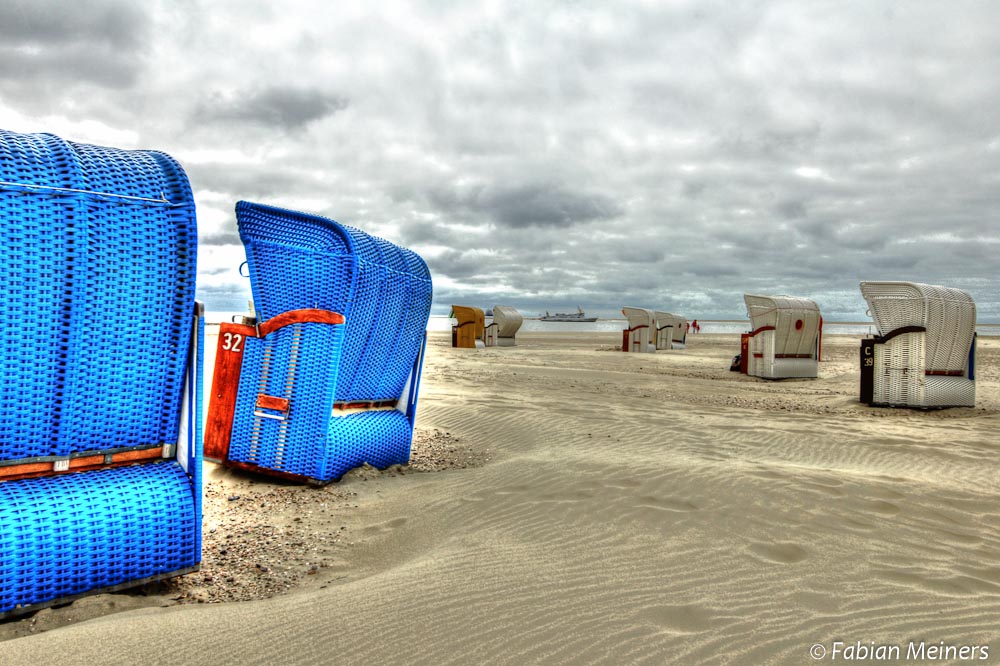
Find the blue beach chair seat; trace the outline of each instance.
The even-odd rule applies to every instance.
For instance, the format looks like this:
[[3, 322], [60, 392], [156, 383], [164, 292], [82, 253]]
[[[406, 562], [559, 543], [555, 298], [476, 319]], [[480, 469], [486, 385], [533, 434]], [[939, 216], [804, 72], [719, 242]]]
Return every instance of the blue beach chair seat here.
[[68, 142], [49, 134], [27, 135], [0, 131], [0, 250], [4, 255], [0, 278], [11, 311], [0, 333], [5, 379], [0, 385], [0, 616], [36, 609], [90, 592], [120, 588], [192, 570], [200, 563], [200, 432], [198, 424], [202, 324], [193, 299], [197, 239], [193, 196], [185, 173], [171, 157], [154, 151], [126, 151]]

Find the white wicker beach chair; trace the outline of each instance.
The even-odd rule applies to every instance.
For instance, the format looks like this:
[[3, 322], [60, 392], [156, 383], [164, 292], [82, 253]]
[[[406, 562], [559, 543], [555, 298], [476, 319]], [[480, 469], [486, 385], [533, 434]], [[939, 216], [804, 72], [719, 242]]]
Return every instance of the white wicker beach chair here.
[[517, 309], [511, 306], [494, 305], [493, 310], [493, 321], [490, 326], [486, 327], [488, 338], [490, 333], [490, 329], [493, 328], [495, 332], [494, 344], [501, 346], [515, 346], [515, 335], [522, 325], [523, 321], [523, 317]]
[[653, 311], [647, 309], [631, 307], [623, 307], [622, 312], [628, 322], [629, 328], [623, 330], [622, 352], [655, 352], [656, 348], [653, 343], [654, 321]]
[[684, 348], [688, 323], [683, 317], [665, 311], [654, 311], [655, 333], [655, 348], [659, 350], [680, 349]]
[[788, 296], [766, 296], [745, 294], [744, 299], [751, 322], [752, 332], [743, 335], [741, 370], [749, 375], [770, 379], [795, 378], [816, 378], [818, 373], [822, 319], [818, 306], [812, 300]]
[[860, 288], [879, 333], [878, 337], [861, 341], [861, 401], [874, 405], [925, 407], [975, 406], [974, 362], [976, 309], [972, 297], [963, 290], [909, 282], [861, 282]]

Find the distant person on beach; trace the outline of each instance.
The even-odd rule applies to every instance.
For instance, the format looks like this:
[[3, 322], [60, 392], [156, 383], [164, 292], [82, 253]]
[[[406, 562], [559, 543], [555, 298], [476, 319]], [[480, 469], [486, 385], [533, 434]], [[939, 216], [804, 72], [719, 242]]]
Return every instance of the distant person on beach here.
[[696, 333], [700, 332], [700, 325], [699, 325], [697, 320], [693, 320], [691, 324], [691, 328], [692, 332]]

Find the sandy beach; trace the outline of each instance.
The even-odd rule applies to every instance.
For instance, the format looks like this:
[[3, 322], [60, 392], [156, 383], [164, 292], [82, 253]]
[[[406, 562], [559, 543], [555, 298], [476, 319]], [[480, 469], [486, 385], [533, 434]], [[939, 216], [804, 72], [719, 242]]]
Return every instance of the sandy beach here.
[[619, 333], [521, 333], [516, 348], [451, 350], [447, 333], [433, 332], [429, 342], [412, 464], [387, 470], [360, 469], [324, 488], [310, 488], [207, 465], [203, 571], [127, 593], [98, 595], [0, 624], [0, 664], [715, 664], [762, 665], [826, 663], [837, 645], [890, 646], [987, 646], [991, 660], [1000, 659], [1000, 359], [1000, 337], [980, 337], [977, 358], [977, 407], [934, 411], [873, 408], [858, 403], [857, 336], [826, 336], [819, 379], [768, 382], [727, 371], [739, 348], [738, 335], [690, 335], [687, 349], [645, 354], [615, 353]]

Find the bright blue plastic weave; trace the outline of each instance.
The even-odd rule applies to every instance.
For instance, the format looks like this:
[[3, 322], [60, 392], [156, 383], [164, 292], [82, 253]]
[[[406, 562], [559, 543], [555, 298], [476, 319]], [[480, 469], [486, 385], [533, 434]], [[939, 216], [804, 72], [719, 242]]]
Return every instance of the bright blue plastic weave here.
[[236, 208], [240, 235], [245, 244], [256, 313], [262, 323], [286, 311], [308, 308], [325, 309], [345, 315], [346, 325], [336, 393], [337, 401], [349, 402], [398, 399], [419, 351], [428, 320], [432, 295], [430, 273], [422, 259], [411, 251], [329, 219], [241, 201]]
[[191, 335], [197, 240], [193, 199], [188, 181], [178, 164], [164, 154], [147, 151], [125, 151], [70, 143], [50, 135], [24, 135], [0, 131], [0, 216], [4, 230], [0, 243], [4, 259], [0, 280], [8, 309], [0, 335], [4, 359], [4, 380], [0, 385], [0, 460], [67, 456], [76, 452], [160, 444], [176, 440], [187, 345], [178, 345]]
[[[0, 130], [0, 219], [2, 223], [0, 281], [8, 309], [0, 335], [5, 380], [0, 385], [0, 466], [176, 445], [193, 322], [197, 237], [193, 197], [186, 174], [170, 156], [152, 151], [126, 151], [68, 142], [51, 135], [23, 135]], [[200, 561], [200, 484], [172, 461], [0, 483], [0, 614], [20, 605], [34, 604], [189, 567]], [[188, 470], [200, 459], [200, 429], [194, 427]]]
[[200, 560], [195, 542], [198, 526], [191, 494], [191, 481], [175, 461], [168, 461], [51, 477], [45, 477], [0, 483], [0, 547], [2, 574], [0, 581], [0, 612], [169, 572], [196, 564]]
[[[336, 404], [407, 399], [402, 394], [422, 348], [433, 292], [427, 265], [413, 252], [325, 218], [240, 201], [236, 209], [241, 236], [245, 244], [256, 312], [261, 324], [287, 311], [318, 308], [343, 314], [347, 323], [294, 325], [261, 339], [248, 339], [243, 362], [229, 454], [230, 459], [326, 482], [365, 462], [379, 467], [408, 462], [413, 424], [402, 411], [387, 410], [339, 415], [333, 409]], [[290, 399], [291, 408], [285, 422], [254, 414], [254, 401], [259, 393]], [[292, 349], [293, 331], [300, 337], [296, 348]]]

